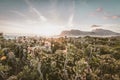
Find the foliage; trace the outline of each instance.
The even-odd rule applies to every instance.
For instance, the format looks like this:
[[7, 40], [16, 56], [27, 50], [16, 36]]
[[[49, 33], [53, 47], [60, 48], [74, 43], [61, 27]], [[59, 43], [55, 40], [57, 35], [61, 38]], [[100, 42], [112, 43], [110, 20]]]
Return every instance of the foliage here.
[[[1, 44], [2, 46], [0, 50], [0, 77], [1, 77], [5, 80], [120, 80], [120, 44], [116, 44], [116, 42], [119, 42], [119, 39], [107, 38], [88, 37], [80, 38], [82, 37], [76, 38], [68, 38], [64, 37], [66, 38], [48, 39], [43, 38], [36, 40], [33, 38], [26, 38], [27, 42], [26, 43], [19, 41], [18, 42], [14, 40], [1, 40]], [[50, 45], [52, 52], [48, 53], [45, 50], [48, 49], [42, 50], [43, 44], [45, 40], [51, 42], [52, 45]], [[11, 60], [7, 54], [12, 51], [13, 52], [15, 56]], [[27, 48], [31, 43], [32, 45], [31, 49], [32, 48], [29, 53]], [[5, 48], [8, 48], [8, 53], [6, 52]], [[36, 47], [37, 44], [37, 49], [33, 49], [36, 48]]]

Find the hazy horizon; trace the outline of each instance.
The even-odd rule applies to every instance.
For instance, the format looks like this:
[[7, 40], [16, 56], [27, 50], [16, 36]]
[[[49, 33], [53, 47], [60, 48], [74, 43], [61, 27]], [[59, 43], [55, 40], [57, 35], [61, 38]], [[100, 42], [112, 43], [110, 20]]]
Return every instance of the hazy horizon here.
[[120, 1], [116, 0], [0, 0], [0, 32], [7, 33], [18, 33], [25, 34], [23, 33], [31, 34], [48, 35], [56, 35], [60, 34], [63, 30], [67, 30], [76, 29], [83, 31], [91, 31], [92, 29], [99, 28], [110, 30], [116, 32], [120, 32], [120, 5]]

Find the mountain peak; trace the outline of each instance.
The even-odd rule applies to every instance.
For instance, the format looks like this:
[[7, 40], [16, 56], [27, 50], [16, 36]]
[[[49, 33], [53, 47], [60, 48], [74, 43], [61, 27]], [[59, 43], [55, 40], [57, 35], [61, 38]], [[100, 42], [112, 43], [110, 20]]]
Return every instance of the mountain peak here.
[[96, 28], [98, 29], [93, 29], [92, 32], [98, 32], [105, 31], [109, 31], [111, 30], [107, 30], [100, 28]]
[[106, 29], [98, 28], [96, 29], [92, 29], [95, 30], [104, 30]]
[[67, 31], [62, 31], [60, 35], [61, 36], [119, 36], [120, 34], [120, 33], [117, 33], [109, 30], [98, 28], [100, 29], [95, 29], [91, 31], [88, 32], [75, 29], [74, 29]]

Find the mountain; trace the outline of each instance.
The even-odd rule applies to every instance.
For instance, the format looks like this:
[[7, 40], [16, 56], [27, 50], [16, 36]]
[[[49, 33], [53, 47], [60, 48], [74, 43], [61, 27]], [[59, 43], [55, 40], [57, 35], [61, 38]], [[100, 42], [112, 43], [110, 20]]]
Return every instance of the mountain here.
[[66, 31], [66, 30], [61, 32], [60, 36], [120, 36], [120, 33], [117, 33], [109, 30], [101, 29], [95, 29], [93, 30], [88, 32], [88, 31], [72, 30]]
[[118, 33], [108, 30], [100, 29], [96, 29], [91, 32], [93, 32], [97, 35], [120, 35], [120, 33]]

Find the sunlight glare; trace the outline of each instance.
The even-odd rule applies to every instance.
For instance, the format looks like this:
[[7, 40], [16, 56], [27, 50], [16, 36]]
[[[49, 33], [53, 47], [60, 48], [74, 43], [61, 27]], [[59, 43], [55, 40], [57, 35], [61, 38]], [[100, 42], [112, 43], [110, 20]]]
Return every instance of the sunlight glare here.
[[50, 23], [45, 23], [43, 24], [37, 24], [33, 26], [35, 27], [33, 31], [35, 34], [46, 36], [51, 36], [60, 34], [60, 31], [58, 26]]

